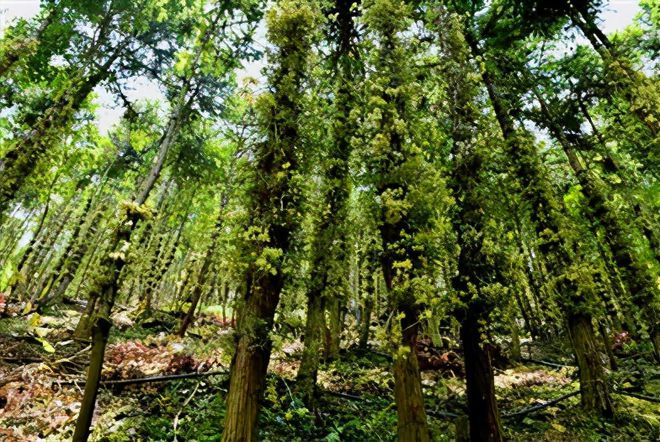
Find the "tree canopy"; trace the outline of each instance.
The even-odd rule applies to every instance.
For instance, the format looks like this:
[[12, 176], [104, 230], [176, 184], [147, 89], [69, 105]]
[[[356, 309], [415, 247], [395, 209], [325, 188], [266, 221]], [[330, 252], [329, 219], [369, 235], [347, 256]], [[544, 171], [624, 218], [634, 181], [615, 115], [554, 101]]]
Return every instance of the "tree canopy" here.
[[[276, 440], [500, 441], [505, 440], [654, 440], [660, 437], [660, 163], [659, 0], [641, 0], [635, 20], [616, 34], [604, 32], [600, 16], [609, 4], [600, 0], [543, 1], [283, 0], [184, 0], [96, 1], [42, 0], [38, 15], [10, 23], [0, 41], [0, 433], [10, 440]], [[107, 128], [102, 122], [108, 100], [121, 116]]]

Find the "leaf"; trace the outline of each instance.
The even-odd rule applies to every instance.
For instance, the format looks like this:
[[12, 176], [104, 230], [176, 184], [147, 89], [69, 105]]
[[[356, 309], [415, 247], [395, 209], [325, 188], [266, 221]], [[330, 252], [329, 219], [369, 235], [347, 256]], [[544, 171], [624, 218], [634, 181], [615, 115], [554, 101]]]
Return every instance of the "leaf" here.
[[558, 423], [552, 422], [551, 425], [555, 430], [561, 433], [565, 433], [566, 431], [566, 427]]
[[56, 350], [55, 349], [46, 339], [39, 337], [35, 338], [41, 343], [45, 351], [49, 353], [55, 353]]
[[[31, 327], [37, 327], [40, 323], [41, 318], [39, 314], [37, 313], [33, 313], [35, 314], [30, 315], [28, 319], [28, 326]], [[29, 301], [26, 306], [26, 309], [31, 308], [31, 305]]]
[[34, 334], [38, 337], [43, 338], [52, 330], [45, 327], [35, 327], [34, 330]]
[[[26, 314], [30, 312], [32, 308], [32, 303], [29, 301], [28, 301], [25, 306], [24, 311], [23, 309], [23, 314]], [[35, 314], [37, 319], [36, 318], [37, 323], [32, 326], [36, 326], [38, 323], [39, 319], [39, 315], [37, 314]], [[32, 319], [29, 320], [32, 321]], [[32, 324], [31, 321], [30, 324]]]

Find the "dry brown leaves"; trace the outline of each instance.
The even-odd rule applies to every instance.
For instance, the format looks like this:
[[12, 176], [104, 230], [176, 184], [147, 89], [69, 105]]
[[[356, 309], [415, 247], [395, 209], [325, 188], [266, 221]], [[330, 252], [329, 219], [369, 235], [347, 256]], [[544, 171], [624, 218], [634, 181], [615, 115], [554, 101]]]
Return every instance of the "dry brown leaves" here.
[[75, 387], [58, 385], [56, 374], [47, 365], [39, 363], [24, 365], [13, 372], [13, 380], [0, 388], [0, 432], [2, 440], [15, 441], [30, 441], [45, 437], [72, 422], [75, 418], [79, 409], [79, 392]]
[[186, 347], [180, 342], [168, 342], [165, 338], [156, 342], [145, 344], [139, 341], [127, 341], [109, 346], [106, 355], [106, 362], [104, 367], [103, 378], [108, 380], [121, 379], [129, 379], [162, 374], [176, 374], [207, 371], [212, 368], [220, 365], [220, 355], [213, 355], [208, 358], [201, 360], [186, 352]]

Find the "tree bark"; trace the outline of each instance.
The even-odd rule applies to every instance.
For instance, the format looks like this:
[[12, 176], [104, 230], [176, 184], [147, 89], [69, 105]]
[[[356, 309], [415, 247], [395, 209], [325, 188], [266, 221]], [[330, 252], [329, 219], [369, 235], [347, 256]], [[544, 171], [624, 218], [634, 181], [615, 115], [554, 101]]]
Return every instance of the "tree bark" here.
[[258, 438], [257, 421], [272, 344], [270, 338], [275, 313], [285, 281], [284, 260], [291, 252], [292, 235], [298, 230], [301, 220], [298, 216], [302, 195], [294, 177], [301, 172], [304, 146], [299, 129], [304, 94], [303, 80], [307, 72], [306, 60], [314, 37], [312, 14], [304, 13], [292, 3], [285, 13], [275, 6], [269, 33], [279, 45], [273, 55], [273, 69], [270, 75], [272, 105], [267, 109], [267, 139], [257, 144], [254, 154], [254, 171], [258, 176], [249, 192], [251, 198], [250, 211], [255, 229], [264, 233], [267, 238], [250, 238], [247, 245], [257, 257], [269, 250], [277, 250], [279, 258], [270, 260], [266, 268], [257, 260], [249, 262], [245, 277], [245, 290], [241, 302], [235, 334], [236, 350], [232, 360], [229, 390], [226, 401], [227, 405], [222, 442], [252, 442]]
[[94, 325], [93, 330], [92, 347], [89, 366], [79, 415], [77, 420], [73, 437], [73, 442], [86, 442], [89, 438], [91, 422], [93, 417], [98, 389], [100, 382], [102, 368], [105, 350], [111, 326], [111, 322], [100, 316]]
[[393, 370], [395, 381], [394, 395], [397, 408], [397, 428], [398, 442], [431, 442], [431, 437], [429, 432], [423, 396], [420, 371], [418, 365], [416, 349], [416, 343], [418, 334], [419, 320], [415, 306], [401, 305], [405, 316], [401, 321], [402, 334], [401, 351], [394, 356]]
[[283, 283], [282, 275], [265, 275], [254, 281], [248, 276], [245, 304], [239, 314], [236, 332], [236, 350], [232, 361], [229, 390], [226, 401], [227, 407], [222, 442], [257, 441], [257, 418], [264, 387], [267, 368], [269, 363], [272, 344], [269, 336]]
[[574, 313], [568, 315], [568, 328], [578, 364], [579, 370], [582, 407], [586, 410], [595, 412], [599, 415], [606, 417], [612, 417], [614, 412], [603, 370], [591, 322], [591, 317], [585, 313]]
[[479, 321], [482, 315], [469, 308], [461, 327], [461, 337], [463, 344], [466, 377], [468, 410], [470, 421], [470, 436], [472, 441], [502, 441], [503, 431], [498, 408], [495, 396], [493, 372], [489, 353], [483, 346]]
[[321, 351], [323, 346], [322, 332], [323, 328], [324, 303], [321, 294], [310, 293], [308, 297], [306, 325], [304, 335], [304, 344], [300, 367], [299, 367], [296, 378], [296, 388], [306, 405], [313, 408], [316, 391], [316, 383]]

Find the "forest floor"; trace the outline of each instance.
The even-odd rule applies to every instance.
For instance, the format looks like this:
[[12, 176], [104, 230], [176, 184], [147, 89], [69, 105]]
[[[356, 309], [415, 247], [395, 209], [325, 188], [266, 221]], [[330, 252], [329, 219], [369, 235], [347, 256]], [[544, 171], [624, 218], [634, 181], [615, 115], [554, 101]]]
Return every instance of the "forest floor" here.
[[[136, 326], [130, 318], [130, 312], [123, 310], [114, 318], [116, 324], [107, 350], [103, 375], [105, 381], [97, 403], [92, 441], [218, 441], [222, 422], [232, 341], [230, 325], [212, 313], [203, 315], [184, 339], [175, 337], [176, 318], [166, 312], [156, 312], [155, 318]], [[261, 440], [270, 441], [394, 441], [396, 432], [396, 412], [393, 402], [393, 383], [387, 355], [376, 351], [345, 351], [338, 360], [324, 365], [319, 375], [321, 393], [316, 411], [310, 411], [295, 398], [293, 385], [302, 346], [299, 339], [277, 339], [270, 367], [261, 419]], [[0, 441], [51, 441], [70, 440], [80, 403], [89, 347], [69, 337], [81, 313], [75, 307], [27, 317], [0, 320]], [[660, 440], [660, 404], [622, 394], [614, 394], [617, 416], [611, 421], [599, 420], [579, 411], [578, 386], [575, 369], [561, 345], [530, 345], [524, 363], [497, 367], [495, 382], [507, 440], [524, 441], [653, 441]], [[465, 393], [459, 358], [453, 361], [453, 351], [442, 354], [440, 369], [425, 370], [422, 375], [430, 424], [436, 441], [455, 440], [456, 427], [463, 428]], [[620, 370], [611, 373], [612, 382], [620, 392], [660, 398], [660, 369], [629, 349], [620, 355]], [[131, 380], [145, 377], [158, 379], [137, 383]], [[565, 396], [563, 400], [544, 407], [548, 402]], [[192, 377], [176, 377], [192, 373]]]

